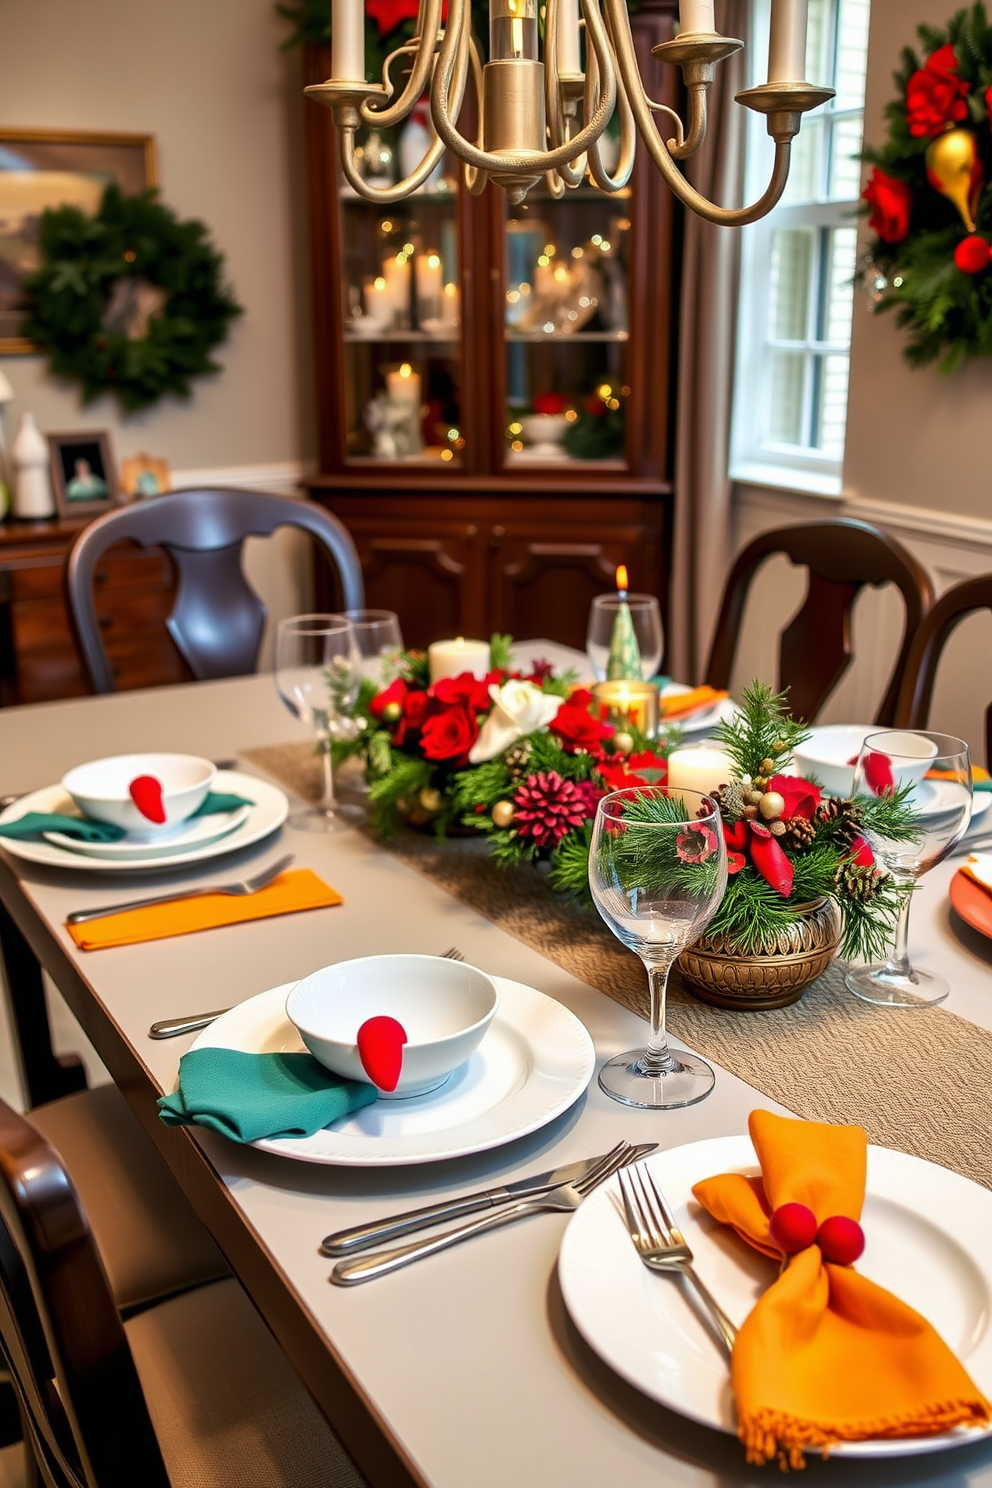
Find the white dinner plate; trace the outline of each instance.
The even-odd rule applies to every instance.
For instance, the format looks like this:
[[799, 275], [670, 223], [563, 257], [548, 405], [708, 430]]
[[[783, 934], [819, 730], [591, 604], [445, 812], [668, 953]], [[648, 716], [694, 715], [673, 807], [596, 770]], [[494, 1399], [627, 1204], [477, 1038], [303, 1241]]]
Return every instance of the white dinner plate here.
[[[608, 1365], [641, 1392], [675, 1412], [722, 1432], [737, 1433], [726, 1358], [692, 1309], [678, 1279], [651, 1272], [638, 1259], [618, 1206], [619, 1192], [615, 1178], [589, 1196], [570, 1221], [560, 1250], [558, 1271], [566, 1307], [585, 1340]], [[940, 1166], [889, 1149], [872, 1146], [868, 1148], [867, 1189], [862, 1221], [867, 1243], [857, 1269], [924, 1315], [958, 1356], [983, 1394], [992, 1396], [992, 1248], [992, 1192]], [[753, 1251], [705, 1213], [691, 1196], [692, 1185], [705, 1177], [727, 1171], [760, 1172], [749, 1137], [709, 1139], [656, 1154], [645, 1160], [676, 1215], [703, 1278], [737, 1326], [777, 1275], [777, 1264]], [[962, 1428], [929, 1438], [845, 1443], [830, 1454], [869, 1457], [913, 1455], [962, 1445], [992, 1435], [986, 1428]]]
[[239, 827], [247, 820], [251, 807], [247, 804], [232, 811], [211, 814], [194, 818], [162, 837], [137, 841], [125, 838], [114, 842], [85, 842], [58, 832], [45, 832], [44, 839], [48, 842], [88, 858], [132, 863], [136, 860], [172, 858], [218, 840]]
[[[544, 1126], [570, 1107], [586, 1089], [596, 1064], [592, 1039], [582, 1022], [559, 1002], [524, 984], [494, 976], [501, 1004], [482, 1042], [466, 1063], [457, 1069], [441, 1088], [420, 1097], [378, 1102], [306, 1138], [263, 1138], [252, 1145], [277, 1155], [321, 1164], [355, 1166], [397, 1166], [449, 1159], [484, 1151], [524, 1136]], [[284, 1011], [292, 983], [253, 996], [224, 1014], [198, 1036], [191, 1048], [221, 1047], [253, 1053], [305, 1052], [305, 1046]]]
[[[166, 870], [188, 863], [197, 863], [236, 851], [263, 839], [281, 826], [288, 813], [288, 799], [281, 790], [267, 781], [233, 771], [218, 771], [214, 783], [215, 790], [243, 796], [253, 803], [241, 825], [217, 839], [190, 847], [186, 851], [166, 857], [156, 855], [154, 851], [122, 861], [82, 857], [75, 842], [72, 850], [49, 841], [21, 840], [0, 836], [0, 847], [15, 857], [50, 866], [88, 872], [124, 872]], [[0, 823], [12, 821], [29, 812], [76, 814], [71, 799], [59, 784], [26, 795], [0, 813]]]
[[[710, 707], [685, 719], [662, 720], [662, 730], [667, 726], [676, 727], [687, 736], [707, 733], [712, 730], [724, 719], [731, 720], [736, 712], [736, 705], [730, 697], [721, 700]], [[693, 690], [687, 684], [669, 683], [661, 691], [661, 697], [673, 697], [685, 694]]]

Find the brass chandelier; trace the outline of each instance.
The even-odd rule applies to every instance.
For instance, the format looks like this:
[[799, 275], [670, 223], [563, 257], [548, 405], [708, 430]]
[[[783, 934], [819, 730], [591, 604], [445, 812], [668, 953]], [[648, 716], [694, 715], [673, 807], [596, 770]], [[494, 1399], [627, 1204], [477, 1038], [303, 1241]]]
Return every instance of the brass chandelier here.
[[[420, 0], [415, 36], [384, 59], [381, 84], [365, 82], [364, 0], [332, 0], [332, 75], [328, 81], [306, 88], [307, 95], [334, 110], [344, 177], [360, 196], [385, 205], [404, 199], [425, 183], [448, 149], [463, 163], [466, 189], [478, 195], [491, 180], [516, 204], [543, 177], [555, 198], [589, 178], [605, 193], [621, 191], [630, 179], [638, 134], [671, 191], [701, 218], [723, 225], [743, 225], [765, 216], [780, 199], [788, 177], [792, 140], [799, 131], [802, 115], [832, 97], [834, 92], [804, 81], [808, 0], [771, 0], [768, 81], [736, 95], [738, 102], [767, 116], [767, 129], [776, 146], [768, 187], [752, 205], [736, 209], [715, 205], [693, 188], [677, 165], [698, 151], [707, 131], [707, 94], [717, 63], [741, 49], [742, 41], [715, 33], [713, 0], [680, 0], [679, 36], [653, 48], [652, 54], [682, 69], [687, 98], [685, 125], [675, 111], [649, 98], [639, 73], [625, 0], [545, 0], [543, 59], [539, 41], [538, 0], [489, 0], [490, 59], [484, 64], [472, 30], [472, 0], [449, 0], [446, 22], [442, 26], [442, 0]], [[362, 126], [384, 129], [400, 124], [429, 90], [432, 141], [416, 170], [394, 186], [372, 187], [356, 165], [356, 133]], [[620, 154], [612, 175], [604, 166], [599, 143], [615, 110], [619, 112]], [[470, 74], [478, 105], [479, 129], [474, 143], [457, 128]], [[404, 58], [409, 69], [399, 95], [389, 72]], [[662, 133], [654, 115], [667, 115], [672, 123]], [[580, 36], [585, 31], [585, 71]]]

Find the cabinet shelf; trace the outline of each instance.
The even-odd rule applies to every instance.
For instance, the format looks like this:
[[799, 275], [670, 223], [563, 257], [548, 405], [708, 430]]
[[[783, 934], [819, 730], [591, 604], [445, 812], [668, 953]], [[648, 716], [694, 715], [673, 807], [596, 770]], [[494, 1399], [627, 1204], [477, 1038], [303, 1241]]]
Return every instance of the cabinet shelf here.
[[629, 331], [557, 332], [527, 332], [505, 331], [504, 340], [509, 343], [539, 344], [557, 342], [582, 343], [623, 343], [629, 340]]
[[459, 345], [460, 336], [456, 333], [449, 336], [438, 336], [419, 330], [403, 329], [374, 335], [369, 335], [347, 331], [344, 332], [343, 339], [346, 344], [367, 344], [374, 345], [404, 343], [424, 343], [445, 346]]

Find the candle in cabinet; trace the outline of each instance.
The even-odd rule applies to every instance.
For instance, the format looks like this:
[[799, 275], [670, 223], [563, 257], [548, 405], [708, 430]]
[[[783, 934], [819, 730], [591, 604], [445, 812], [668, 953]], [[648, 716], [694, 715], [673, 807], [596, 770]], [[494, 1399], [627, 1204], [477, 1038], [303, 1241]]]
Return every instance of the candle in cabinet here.
[[711, 34], [715, 33], [714, 0], [680, 0], [679, 11], [680, 20], [679, 37], [685, 37], [693, 33]]
[[715, 747], [703, 744], [675, 750], [669, 755], [667, 784], [670, 790], [686, 789], [708, 795], [730, 779], [730, 765], [725, 753]]
[[444, 285], [443, 294], [443, 309], [442, 318], [446, 327], [456, 327], [460, 322], [460, 292], [457, 284], [450, 282]]
[[772, 0], [771, 9], [768, 78], [768, 82], [792, 82], [804, 80], [808, 16], [808, 0]]
[[602, 721], [612, 723], [622, 732], [634, 727], [649, 738], [655, 735], [658, 727], [659, 705], [659, 689], [654, 683], [632, 680], [598, 682], [591, 688], [596, 710]]
[[388, 397], [395, 402], [409, 402], [419, 407], [421, 400], [421, 378], [412, 368], [409, 363], [403, 363], [399, 368], [388, 373], [386, 379]]
[[362, 0], [334, 0], [331, 10], [332, 79], [338, 81], [365, 83], [365, 15]]
[[410, 287], [411, 275], [409, 259], [405, 253], [398, 253], [395, 257], [387, 259], [383, 266], [383, 272], [389, 297], [395, 320], [402, 325], [408, 323], [410, 311]]
[[363, 288], [366, 318], [376, 326], [384, 328], [390, 325], [393, 317], [393, 310], [385, 277], [379, 276], [374, 279], [366, 279]]
[[488, 642], [458, 637], [451, 640], [444, 640], [431, 644], [428, 649], [428, 660], [431, 684], [448, 677], [455, 677], [467, 672], [480, 679], [484, 678], [490, 670], [490, 647]]
[[425, 254], [418, 254], [415, 261], [416, 290], [418, 319], [422, 328], [426, 321], [435, 321], [440, 318], [443, 292], [443, 269], [441, 259], [437, 252], [432, 251]]

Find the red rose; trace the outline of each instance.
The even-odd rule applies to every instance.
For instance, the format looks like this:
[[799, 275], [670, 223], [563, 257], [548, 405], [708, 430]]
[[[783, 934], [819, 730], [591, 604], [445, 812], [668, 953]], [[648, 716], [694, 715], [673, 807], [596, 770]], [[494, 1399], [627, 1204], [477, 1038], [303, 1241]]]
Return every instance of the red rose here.
[[953, 255], [956, 266], [963, 272], [970, 275], [975, 275], [984, 271], [990, 264], [990, 246], [987, 240], [978, 235], [970, 235], [962, 240], [956, 247]]
[[767, 790], [779, 793], [783, 797], [785, 804], [782, 814], [782, 821], [788, 821], [798, 816], [810, 821], [820, 803], [822, 794], [820, 788], [803, 778], [777, 775], [769, 779]]
[[861, 195], [870, 206], [869, 225], [884, 242], [895, 243], [900, 242], [908, 235], [913, 193], [904, 181], [889, 176], [874, 167], [872, 174]]
[[385, 708], [396, 702], [402, 709], [408, 690], [408, 685], [402, 678], [397, 678], [384, 690], [371, 699], [368, 706], [371, 714], [377, 719], [382, 719]]
[[593, 698], [589, 690], [581, 689], [572, 693], [549, 726], [550, 731], [557, 735], [564, 745], [574, 751], [581, 749], [595, 751], [599, 748], [601, 741], [612, 736], [615, 731], [613, 725], [602, 723], [588, 711]]
[[411, 729], [417, 729], [422, 726], [430, 699], [428, 693], [424, 691], [409, 691], [403, 703], [403, 716], [406, 726]]
[[925, 66], [910, 77], [906, 93], [907, 117], [910, 133], [915, 137], [934, 137], [950, 124], [959, 123], [967, 117], [966, 97], [969, 91], [969, 84], [958, 76], [956, 59], [952, 45], [948, 44], [940, 48], [927, 59]]
[[423, 726], [421, 736], [421, 749], [427, 759], [439, 761], [448, 760], [466, 762], [468, 753], [478, 736], [479, 729], [474, 715], [462, 706], [451, 706], [428, 718]]
[[546, 392], [536, 396], [533, 401], [534, 414], [552, 416], [561, 415], [569, 405], [569, 398], [562, 393]]

